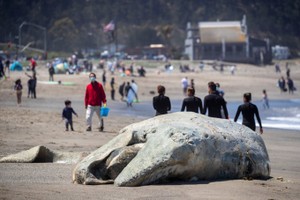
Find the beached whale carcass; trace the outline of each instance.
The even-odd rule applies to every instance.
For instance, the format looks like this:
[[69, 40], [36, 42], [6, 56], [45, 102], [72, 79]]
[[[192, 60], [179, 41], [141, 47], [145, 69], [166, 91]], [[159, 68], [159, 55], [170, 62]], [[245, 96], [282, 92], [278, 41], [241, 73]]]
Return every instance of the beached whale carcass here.
[[263, 140], [259, 134], [242, 125], [223, 119], [212, 118], [202, 115], [190, 112], [179, 112], [170, 114], [158, 116], [141, 122], [132, 124], [120, 130], [120, 134], [104, 145], [83, 159], [75, 168], [73, 172], [73, 182], [83, 184], [94, 184], [113, 183], [118, 186], [137, 186], [149, 184], [172, 179], [187, 180], [200, 180], [233, 179], [246, 177], [259, 178], [267, 178], [270, 174], [270, 166], [268, 154]]

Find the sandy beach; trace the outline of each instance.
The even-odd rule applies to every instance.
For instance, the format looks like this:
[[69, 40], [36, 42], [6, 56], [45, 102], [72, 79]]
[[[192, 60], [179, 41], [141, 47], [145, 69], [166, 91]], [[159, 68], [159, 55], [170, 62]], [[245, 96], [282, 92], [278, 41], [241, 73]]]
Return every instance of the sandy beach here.
[[[156, 85], [161, 84], [166, 87], [166, 95], [170, 97], [172, 105], [172, 112], [178, 112], [183, 98], [184, 98], [180, 82], [183, 77], [195, 80], [196, 95], [203, 99], [207, 92], [207, 82], [212, 81], [219, 82], [225, 93], [226, 102], [237, 101], [242, 102], [242, 93], [251, 92], [254, 101], [259, 101], [262, 97], [262, 90], [266, 88], [270, 101], [279, 100], [300, 99], [300, 60], [290, 61], [291, 76], [298, 90], [293, 94], [281, 93], [276, 84], [280, 76], [285, 76], [284, 61], [281, 65], [282, 70], [281, 74], [276, 74], [273, 66], [256, 67], [252, 65], [238, 64], [235, 75], [231, 75], [228, 67], [223, 73], [214, 70], [207, 65], [202, 73], [195, 64], [195, 72], [180, 73], [176, 64], [173, 72], [164, 72], [162, 63], [157, 63], [157, 68], [146, 68], [147, 72], [146, 77], [123, 77], [117, 72], [113, 75], [107, 73], [106, 95], [111, 112], [105, 120], [105, 128], [103, 133], [95, 129], [90, 132], [85, 132], [85, 116], [84, 99], [85, 87], [89, 81], [87, 72], [76, 75], [59, 74], [54, 76], [55, 81], [70, 82], [75, 84], [69, 85], [47, 84], [49, 77], [44, 63], [38, 63], [37, 76], [38, 80], [37, 91], [37, 99], [27, 98], [27, 83], [28, 77], [22, 72], [11, 72], [9, 80], [0, 80], [0, 158], [39, 145], [43, 145], [54, 150], [73, 152], [90, 152], [98, 148], [117, 135], [120, 129], [132, 123], [147, 119], [155, 114], [152, 108], [152, 91], [156, 91]], [[113, 185], [101, 185], [93, 186], [77, 185], [72, 183], [72, 173], [76, 164], [33, 163], [0, 163], [0, 199], [300, 199], [300, 130], [264, 128], [263, 138], [267, 147], [271, 163], [271, 177], [267, 180], [235, 180], [215, 181], [183, 182], [137, 187], [117, 187]], [[116, 89], [116, 101], [111, 101], [109, 83], [112, 76], [118, 85], [125, 81], [135, 80], [139, 87], [139, 103], [134, 104], [133, 108], [129, 108], [121, 100]], [[66, 132], [61, 117], [61, 113], [66, 99], [72, 100], [72, 106], [79, 116], [77, 119], [74, 115], [74, 132]], [[22, 106], [18, 107], [16, 95], [13, 89], [14, 82], [17, 78], [21, 78], [23, 86]], [[102, 70], [96, 68], [97, 79], [101, 82]], [[95, 115], [93, 120], [94, 128], [97, 123]], [[260, 110], [261, 115], [266, 111]], [[230, 119], [235, 118], [231, 114]]]

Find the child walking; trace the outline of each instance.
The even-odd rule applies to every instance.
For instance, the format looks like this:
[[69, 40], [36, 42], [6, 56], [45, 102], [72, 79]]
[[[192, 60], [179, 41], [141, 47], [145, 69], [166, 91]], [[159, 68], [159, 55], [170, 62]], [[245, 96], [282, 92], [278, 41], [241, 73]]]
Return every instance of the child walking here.
[[72, 114], [73, 113], [78, 117], [77, 113], [75, 112], [71, 106], [71, 102], [70, 100], [66, 100], [65, 103], [65, 108], [63, 110], [62, 115], [62, 119], [66, 121], [65, 122], [66, 131], [70, 130], [69, 129], [69, 124], [72, 132], [73, 131], [74, 131], [73, 127]]
[[14, 90], [16, 91], [17, 101], [19, 107], [21, 104], [22, 91], [23, 87], [22, 86], [20, 78], [19, 80], [18, 78], [15, 82]]
[[263, 99], [262, 97], [263, 104], [263, 108], [265, 109], [269, 109], [269, 101], [267, 93], [265, 89], [262, 91], [263, 95]]

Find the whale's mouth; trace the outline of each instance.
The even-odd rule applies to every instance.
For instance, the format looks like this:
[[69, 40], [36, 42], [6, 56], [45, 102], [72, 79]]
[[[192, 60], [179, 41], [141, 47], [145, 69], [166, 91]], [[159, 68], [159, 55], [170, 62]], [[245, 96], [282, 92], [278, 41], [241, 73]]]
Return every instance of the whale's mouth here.
[[[139, 143], [139, 144], [132, 145], [119, 148], [116, 149], [111, 152], [104, 160], [92, 162], [88, 169], [90, 172], [92, 177], [97, 180], [104, 181], [108, 181], [110, 184], [115, 179], [137, 154], [144, 144], [143, 143]], [[89, 181], [85, 181], [85, 184], [94, 184], [95, 180], [91, 180]]]

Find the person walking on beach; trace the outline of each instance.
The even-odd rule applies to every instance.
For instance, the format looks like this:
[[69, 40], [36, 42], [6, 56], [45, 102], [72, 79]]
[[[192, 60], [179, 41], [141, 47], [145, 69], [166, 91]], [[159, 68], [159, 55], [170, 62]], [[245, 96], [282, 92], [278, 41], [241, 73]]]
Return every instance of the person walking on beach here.
[[54, 77], [53, 77], [55, 72], [53, 64], [51, 63], [48, 70], [49, 74], [49, 81], [53, 81], [52, 82], [54, 81]]
[[125, 85], [126, 84], [125, 81], [119, 86], [119, 93], [121, 96], [121, 101], [124, 101], [124, 97]]
[[[5, 71], [7, 77], [10, 77], [10, 62], [11, 64], [10, 60], [9, 55], [5, 61], [5, 67], [4, 71]], [[7, 70], [7, 74], [6, 72]]]
[[137, 93], [138, 91], [138, 87], [134, 80], [133, 81], [132, 79], [131, 84], [127, 84], [127, 89], [126, 87], [127, 93], [127, 105], [128, 107], [132, 107], [132, 104], [134, 100], [138, 101], [138, 97]]
[[222, 118], [222, 115], [221, 108], [223, 108], [224, 114], [226, 119], [229, 119], [228, 112], [225, 100], [224, 99], [222, 96], [220, 96], [216, 90], [216, 84], [213, 82], [209, 82], [208, 85], [208, 93], [209, 93], [204, 99], [204, 104], [203, 113], [201, 114], [206, 114], [207, 109], [208, 111], [208, 115], [209, 117]]
[[126, 100], [127, 98], [130, 87], [130, 82], [127, 82], [124, 90], [125, 92]]
[[276, 63], [275, 66], [275, 72], [277, 73], [281, 73], [281, 71], [279, 63]]
[[0, 55], [0, 80], [3, 76], [5, 79], [4, 65], [3, 67], [2, 58]]
[[231, 75], [234, 75], [236, 70], [236, 65], [232, 65], [230, 68]]
[[289, 77], [287, 78], [287, 82], [289, 94], [293, 94], [295, 89], [293, 80]]
[[188, 87], [187, 91], [187, 95], [188, 97], [183, 100], [182, 104], [181, 111], [183, 111], [185, 110], [189, 112], [193, 112], [202, 114], [203, 110], [202, 104], [202, 100], [198, 97], [195, 96], [195, 89], [191, 87]]
[[114, 102], [115, 98], [115, 84], [114, 77], [112, 77], [111, 80], [110, 84], [111, 88], [111, 98]]
[[101, 106], [106, 106], [106, 95], [103, 88], [102, 84], [96, 81], [96, 74], [94, 73], [90, 73], [89, 75], [90, 83], [86, 86], [85, 99], [86, 117], [86, 121], [87, 127], [86, 131], [91, 131], [92, 129], [92, 117], [95, 111], [99, 121], [99, 131], [103, 131], [104, 129], [104, 122], [101, 116], [100, 115], [100, 110]]
[[[215, 83], [216, 87], [216, 90], [217, 94], [224, 98], [225, 103], [227, 106], [227, 103], [224, 97], [225, 95], [225, 93], [223, 89], [222, 90], [219, 83]], [[221, 106], [221, 112], [222, 118], [225, 118], [225, 116], [223, 108]]]
[[71, 102], [70, 100], [66, 100], [65, 103], [65, 107], [62, 112], [62, 119], [65, 120], [65, 127], [66, 129], [64, 130], [68, 131], [69, 129], [69, 124], [72, 132], [73, 130], [74, 132], [73, 125], [72, 114], [76, 115], [78, 117], [77, 113], [74, 110], [71, 106]]
[[195, 86], [194, 79], [191, 79], [190, 82], [190, 87], [194, 89], [195, 89]]
[[32, 76], [26, 73], [24, 74], [26, 75], [30, 78], [29, 79], [27, 83], [28, 85], [28, 99], [31, 95], [31, 98], [36, 98], [36, 87], [37, 83], [36, 72], [35, 74], [34, 71]]
[[286, 62], [286, 75], [288, 79], [290, 76], [290, 71], [289, 64], [290, 63]]
[[134, 76], [134, 63], [131, 63], [129, 70], [130, 71], [130, 75], [133, 76]]
[[154, 97], [153, 98], [153, 107], [156, 111], [156, 116], [158, 115], [167, 114], [171, 109], [171, 103], [169, 97], [165, 96], [165, 87], [161, 85], [158, 85], [157, 87], [157, 91], [159, 95]]
[[269, 101], [267, 93], [265, 89], [262, 91], [263, 95], [263, 99], [262, 97], [263, 104], [263, 108], [265, 109], [269, 109]]
[[30, 60], [30, 66], [33, 73], [36, 73], [36, 68], [37, 64], [35, 60], [32, 58]]
[[19, 80], [18, 78], [15, 82], [14, 90], [16, 91], [17, 101], [18, 106], [20, 106], [22, 101], [22, 91], [23, 87], [22, 86], [20, 78]]
[[181, 81], [182, 86], [183, 90], [183, 94], [186, 95], [187, 90], [188, 86], [188, 78], [186, 77], [184, 77]]
[[103, 70], [102, 79], [102, 84], [105, 90], [106, 82], [106, 72], [107, 71]]
[[199, 67], [201, 72], [203, 72], [204, 67], [205, 65], [203, 61], [200, 61]]
[[242, 124], [248, 127], [254, 131], [256, 130], [256, 128], [254, 116], [255, 115], [260, 127], [260, 133], [263, 134], [263, 130], [260, 117], [259, 114], [258, 109], [256, 105], [251, 103], [251, 93], [245, 93], [243, 96], [244, 104], [240, 105], [237, 110], [234, 120], [234, 122], [236, 122], [240, 114], [240, 112], [242, 112], [243, 118]]

